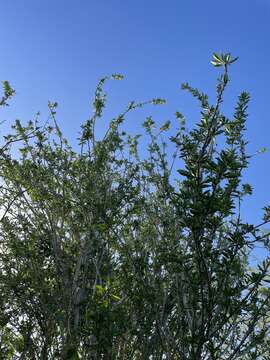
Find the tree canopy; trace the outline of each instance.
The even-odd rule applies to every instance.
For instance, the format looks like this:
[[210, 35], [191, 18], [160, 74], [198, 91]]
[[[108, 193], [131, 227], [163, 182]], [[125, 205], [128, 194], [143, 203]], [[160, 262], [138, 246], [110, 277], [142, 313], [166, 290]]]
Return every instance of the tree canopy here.
[[[242, 182], [243, 170], [248, 167], [249, 156], [246, 152], [245, 127], [249, 94], [243, 91], [237, 99], [234, 114], [230, 119], [222, 111], [223, 94], [229, 82], [229, 67], [236, 59], [227, 54], [213, 54], [212, 64], [222, 70], [217, 82], [215, 103], [211, 104], [206, 94], [187, 84], [181, 86], [199, 101], [200, 119], [191, 131], [186, 129], [184, 116], [178, 111], [174, 120], [178, 127], [171, 136], [170, 121], [158, 128], [154, 119], [148, 116], [143, 123], [144, 134], [148, 139], [148, 146], [142, 153], [139, 148], [140, 135], [131, 136], [124, 131], [122, 125], [130, 112], [148, 104], [158, 105], [164, 103], [163, 98], [141, 103], [131, 102], [121, 114], [110, 121], [104, 135], [96, 134], [95, 125], [102, 117], [106, 103], [105, 82], [111, 79], [121, 80], [122, 76], [117, 74], [101, 79], [96, 89], [93, 102], [94, 115], [82, 125], [76, 150], [69, 144], [57, 122], [57, 103], [49, 102], [50, 119], [43, 123], [38, 116], [24, 126], [18, 119], [11, 133], [5, 136], [0, 151], [0, 202], [1, 206], [0, 239], [0, 359], [161, 359], [198, 360], [270, 359], [270, 307], [269, 272], [270, 260], [268, 256], [259, 264], [252, 268], [248, 256], [259, 243], [269, 252], [269, 234], [260, 229], [270, 220], [270, 209], [265, 206], [265, 215], [261, 224], [248, 224], [241, 219], [241, 207], [244, 197], [252, 194], [252, 187]], [[0, 105], [5, 107], [14, 93], [8, 82], [4, 82], [4, 93]], [[175, 149], [171, 152], [167, 150], [168, 143]]]

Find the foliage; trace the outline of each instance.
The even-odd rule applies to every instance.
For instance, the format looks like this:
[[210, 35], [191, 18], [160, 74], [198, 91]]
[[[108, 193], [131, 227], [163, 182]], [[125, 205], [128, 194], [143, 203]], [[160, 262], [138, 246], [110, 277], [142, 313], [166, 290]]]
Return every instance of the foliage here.
[[[151, 116], [145, 120], [143, 127], [149, 139], [147, 151], [141, 153], [138, 148], [140, 136], [129, 136], [120, 128], [128, 113], [147, 104], [164, 104], [163, 98], [141, 103], [131, 102], [124, 111], [110, 122], [102, 139], [97, 139], [95, 125], [101, 118], [106, 102], [104, 86], [109, 77], [102, 78], [98, 85], [93, 102], [94, 115], [81, 126], [78, 152], [70, 146], [57, 123], [57, 103], [49, 102], [50, 119], [42, 125], [38, 117], [24, 126], [17, 120], [10, 135], [6, 135], [0, 154], [1, 193], [0, 272], [0, 346], [3, 359], [166, 359], [197, 360], [269, 359], [269, 269], [270, 261], [268, 257], [254, 269], [250, 269], [249, 254], [259, 242], [269, 249], [268, 234], [259, 229], [269, 221], [269, 207], [265, 207], [264, 222], [256, 226], [242, 222], [240, 210], [244, 196], [253, 194], [251, 186], [242, 182], [242, 172], [249, 165], [244, 135], [249, 94], [244, 92], [239, 95], [233, 118], [227, 118], [221, 111], [224, 91], [229, 82], [228, 68], [235, 60], [228, 54], [214, 55], [212, 65], [224, 69], [217, 83], [215, 104], [210, 104], [207, 95], [187, 84], [182, 86], [200, 102], [201, 119], [192, 130], [186, 131], [184, 116], [177, 111], [178, 130], [165, 141], [164, 136], [171, 133], [169, 120], [158, 128]], [[5, 105], [14, 92], [6, 81], [1, 105]], [[167, 148], [168, 142], [175, 147], [171, 163]], [[122, 80], [122, 75], [114, 74], [113, 80]], [[14, 150], [19, 149], [19, 156]]]

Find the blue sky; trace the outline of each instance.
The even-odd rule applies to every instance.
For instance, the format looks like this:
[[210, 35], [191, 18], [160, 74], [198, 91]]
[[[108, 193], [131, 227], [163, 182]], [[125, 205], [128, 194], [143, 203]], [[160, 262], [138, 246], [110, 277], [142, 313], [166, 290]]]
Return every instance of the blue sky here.
[[224, 2], [208, 0], [203, 1], [195, 0], [138, 0], [134, 1], [106, 0], [15, 0], [2, 2], [0, 16], [0, 80], [8, 79], [18, 93], [11, 106], [0, 114], [0, 120], [8, 119], [2, 129], [3, 133], [15, 118], [25, 121], [31, 119], [38, 110], [46, 120], [47, 114], [46, 105], [48, 100], [59, 101], [59, 120], [69, 138], [76, 138], [79, 126], [91, 113], [90, 100], [97, 81], [102, 75], [121, 72], [127, 78], [122, 82], [108, 84], [109, 99], [107, 116], [115, 115], [131, 100], [143, 100], [155, 97], [165, 97], [169, 103], [161, 109], [148, 108], [128, 118], [127, 126], [131, 132], [138, 132], [145, 115], [153, 114], [159, 121], [173, 119], [174, 111], [179, 110], [186, 116], [189, 128], [195, 123], [198, 113], [197, 103], [180, 90], [180, 84], [187, 81], [214, 96], [215, 82], [218, 72], [209, 63], [212, 51], [228, 51], [240, 57], [231, 70], [231, 83], [225, 98], [224, 110], [227, 115], [232, 113], [235, 99], [241, 90], [250, 91], [252, 99], [249, 110], [247, 138], [249, 142], [248, 150], [251, 155], [264, 146], [269, 149], [268, 153], [253, 157], [245, 179], [254, 186], [254, 196], [246, 202], [243, 213], [250, 221], [258, 222], [262, 214], [261, 208], [270, 202], [269, 182], [270, 138], [269, 92], [270, 80], [269, 62], [270, 54], [270, 0], [228, 0]]

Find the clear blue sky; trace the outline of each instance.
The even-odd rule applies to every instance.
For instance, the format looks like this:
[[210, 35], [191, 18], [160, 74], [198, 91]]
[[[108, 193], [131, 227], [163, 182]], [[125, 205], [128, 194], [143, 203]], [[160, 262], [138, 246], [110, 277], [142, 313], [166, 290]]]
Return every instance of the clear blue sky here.
[[[105, 74], [120, 72], [126, 76], [124, 82], [109, 84], [108, 89], [110, 95], [109, 112], [116, 115], [130, 99], [143, 100], [159, 96], [168, 99], [168, 104], [160, 110], [147, 108], [147, 115], [152, 113], [160, 120], [172, 118], [175, 111], [179, 110], [187, 115], [188, 125], [192, 125], [196, 119], [197, 104], [186, 94], [180, 91], [180, 83], [187, 81], [214, 96], [215, 79], [219, 73], [209, 63], [212, 51], [229, 51], [240, 59], [232, 68], [230, 85], [224, 106], [225, 113], [231, 114], [236, 96], [242, 89], [251, 92], [252, 100], [250, 105], [247, 137], [249, 141], [248, 151], [252, 153], [264, 146], [268, 147], [268, 153], [253, 158], [245, 179], [254, 186], [254, 197], [246, 203], [244, 213], [250, 220], [259, 221], [262, 206], [270, 202], [269, 180], [270, 140], [269, 90], [270, 82], [269, 60], [270, 56], [270, 0], [229, 0], [225, 1], [175, 0], [121, 0], [15, 0], [1, 2], [0, 23], [0, 79], [8, 79], [18, 92], [10, 108], [0, 113], [0, 120], [8, 119], [9, 123], [16, 118], [29, 121], [38, 110], [46, 119], [47, 113], [46, 106], [48, 99], [60, 102], [59, 119], [68, 136], [75, 138], [81, 122], [88, 118], [91, 111], [90, 102], [97, 80]], [[128, 125], [131, 131], [137, 131], [145, 113], [138, 112], [136, 116], [132, 116]]]

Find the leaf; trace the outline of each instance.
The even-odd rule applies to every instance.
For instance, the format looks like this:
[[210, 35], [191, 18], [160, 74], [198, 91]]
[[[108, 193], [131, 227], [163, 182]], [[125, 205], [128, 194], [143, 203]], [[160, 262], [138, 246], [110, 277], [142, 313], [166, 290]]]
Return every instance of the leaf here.
[[264, 212], [263, 220], [266, 222], [270, 220], [270, 206], [266, 206], [263, 208]]
[[100, 285], [96, 285], [96, 289], [97, 289], [99, 294], [103, 294], [106, 290], [105, 288]]
[[157, 105], [162, 105], [166, 103], [166, 100], [161, 98], [156, 98], [151, 100], [152, 104]]
[[118, 301], [122, 299], [118, 296], [116, 295], [115, 295], [111, 294], [113, 295], [111, 295], [112, 299]]
[[117, 80], [123, 80], [124, 78], [125, 77], [121, 74], [112, 74], [112, 79]]
[[220, 56], [214, 52], [212, 55], [213, 59], [214, 60], [211, 60], [212, 65], [216, 66], [214, 67], [219, 67], [223, 65], [224, 64], [222, 60], [221, 56]]
[[187, 177], [191, 177], [190, 171], [189, 173], [187, 170], [183, 170], [181, 169], [176, 171], [178, 172], [178, 173], [183, 176]]
[[238, 60], [238, 57], [236, 57], [230, 60], [230, 64], [231, 64]]
[[222, 63], [212, 60], [211, 63], [213, 66], [218, 67], [222, 66]]
[[148, 128], [154, 127], [153, 126], [155, 123], [152, 118], [153, 117], [147, 117], [143, 124], [143, 127]]
[[260, 148], [257, 152], [257, 154], [261, 154], [267, 152], [267, 148], [265, 147]]
[[167, 121], [161, 126], [160, 131], [165, 131], [169, 129], [170, 127], [171, 122], [169, 120]]
[[217, 53], [213, 52], [212, 57], [213, 55], [214, 60], [220, 62], [222, 61], [221, 58]]
[[243, 191], [243, 193], [248, 195], [252, 195], [252, 188], [250, 184], [244, 184], [242, 185]]

